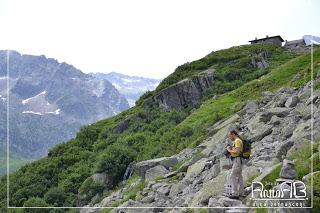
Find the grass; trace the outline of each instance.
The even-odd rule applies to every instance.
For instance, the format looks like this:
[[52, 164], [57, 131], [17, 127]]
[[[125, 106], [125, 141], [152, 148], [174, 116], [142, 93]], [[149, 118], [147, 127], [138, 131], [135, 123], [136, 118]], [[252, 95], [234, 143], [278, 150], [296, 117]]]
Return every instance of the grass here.
[[[207, 133], [206, 129], [218, 121], [228, 117], [240, 110], [246, 100], [255, 100], [261, 97], [262, 92], [267, 91], [273, 92], [283, 87], [289, 87], [293, 77], [298, 73], [310, 66], [310, 55], [303, 55], [295, 58], [273, 70], [269, 73], [259, 79], [254, 80], [232, 91], [221, 96], [214, 100], [209, 100], [203, 103], [200, 108], [193, 113], [177, 126], [177, 128], [182, 128], [185, 126], [192, 126], [195, 133], [189, 139], [189, 141], [194, 141], [194, 145], [196, 145], [203, 141]], [[316, 64], [320, 63], [320, 48], [314, 51], [314, 63]], [[304, 79], [304, 84], [310, 80], [308, 79]]]

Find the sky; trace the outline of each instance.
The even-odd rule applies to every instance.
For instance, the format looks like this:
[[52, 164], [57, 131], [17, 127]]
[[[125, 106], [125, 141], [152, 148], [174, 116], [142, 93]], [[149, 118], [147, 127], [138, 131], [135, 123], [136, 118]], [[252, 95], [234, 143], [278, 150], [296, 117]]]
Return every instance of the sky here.
[[0, 49], [12, 49], [24, 54], [43, 55], [71, 64], [86, 73], [93, 72], [102, 72], [106, 73], [114, 71], [125, 74], [156, 78], [164, 78], [174, 71], [177, 66], [200, 58], [213, 51], [247, 43], [256, 37], [280, 35], [286, 40], [300, 39], [304, 35], [313, 35], [320, 36], [320, 1], [316, 0], [220, 0], [78, 0], [0, 0]]

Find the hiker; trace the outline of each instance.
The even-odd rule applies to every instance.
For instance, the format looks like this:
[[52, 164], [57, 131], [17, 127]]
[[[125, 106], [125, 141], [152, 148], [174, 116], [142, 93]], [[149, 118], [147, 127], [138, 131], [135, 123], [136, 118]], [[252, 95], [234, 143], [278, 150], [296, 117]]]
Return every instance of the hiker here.
[[232, 162], [233, 162], [230, 176], [231, 188], [231, 193], [228, 197], [238, 199], [240, 195], [241, 196], [244, 196], [244, 189], [242, 171], [242, 167], [243, 167], [242, 163], [243, 159], [242, 160], [241, 154], [243, 151], [243, 142], [238, 133], [234, 130], [233, 130], [228, 133], [228, 137], [233, 141], [233, 146], [228, 146], [226, 150], [230, 153]]

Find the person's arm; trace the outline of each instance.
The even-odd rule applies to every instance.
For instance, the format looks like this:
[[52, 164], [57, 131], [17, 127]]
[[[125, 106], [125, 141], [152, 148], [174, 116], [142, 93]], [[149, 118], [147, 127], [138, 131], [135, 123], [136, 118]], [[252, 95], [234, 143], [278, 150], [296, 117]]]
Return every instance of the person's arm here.
[[232, 154], [240, 154], [240, 148], [238, 147], [230, 147], [232, 148], [228, 147], [227, 148], [228, 152], [230, 152]]
[[239, 155], [241, 151], [241, 140], [237, 139], [236, 139], [234, 143], [234, 147], [230, 147], [232, 148], [228, 147], [227, 150], [232, 154], [234, 154]]

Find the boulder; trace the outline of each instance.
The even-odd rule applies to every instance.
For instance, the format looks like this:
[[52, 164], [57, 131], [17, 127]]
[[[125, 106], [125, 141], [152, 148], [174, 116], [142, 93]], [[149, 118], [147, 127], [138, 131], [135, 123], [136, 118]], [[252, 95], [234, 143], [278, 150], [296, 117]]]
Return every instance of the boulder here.
[[280, 144], [277, 148], [276, 151], [276, 157], [280, 160], [282, 160], [287, 154], [287, 153], [294, 144], [294, 142], [290, 140], [289, 141], [285, 141], [281, 143]]
[[294, 121], [293, 123], [293, 120], [289, 120], [291, 121], [281, 129], [281, 136], [282, 140], [285, 140], [292, 136], [293, 133], [297, 125]]
[[175, 156], [171, 157], [168, 157], [164, 159], [160, 162], [158, 163], [161, 165], [168, 169], [169, 169], [174, 166], [178, 163], [178, 161], [177, 157], [173, 157]]
[[272, 116], [268, 111], [263, 111], [265, 112], [260, 112], [256, 114], [255, 115], [251, 120], [250, 119], [249, 125], [255, 126], [258, 123], [267, 123], [269, 120], [270, 122], [270, 120]]
[[162, 194], [167, 196], [168, 194], [169, 196], [170, 191], [170, 187], [168, 186], [161, 186], [163, 187], [159, 187], [157, 190], [157, 192], [161, 193]]
[[255, 113], [258, 108], [258, 105], [253, 101], [248, 101], [245, 106], [242, 110], [238, 112], [238, 115], [242, 116], [246, 114], [250, 114]]
[[308, 175], [303, 176], [302, 181], [306, 184], [307, 184], [311, 176], [315, 176], [315, 175], [320, 173], [320, 171], [315, 171], [315, 172], [307, 174]]
[[294, 110], [295, 114], [301, 117], [302, 119], [307, 120], [311, 118], [311, 107], [306, 105], [302, 103], [298, 103]]
[[155, 198], [154, 196], [148, 196], [141, 199], [142, 204], [143, 203], [150, 203], [154, 202]]
[[151, 168], [146, 171], [145, 176], [145, 180], [147, 181], [154, 180], [159, 177], [163, 177], [165, 174], [169, 173], [169, 169], [168, 171], [164, 166], [160, 165], [158, 165], [156, 166]]
[[206, 182], [216, 177], [220, 172], [220, 163], [217, 163], [213, 165], [210, 169], [206, 175], [204, 179], [204, 182]]
[[276, 102], [275, 102], [274, 106], [279, 107], [285, 107], [285, 104], [288, 99], [288, 96], [283, 94], [283, 96], [282, 94]]
[[221, 171], [218, 176], [211, 180], [203, 183], [203, 185], [201, 189], [197, 192], [192, 200], [189, 205], [192, 206], [203, 206], [203, 203], [208, 203], [210, 197], [215, 197], [221, 195], [224, 191], [225, 190], [224, 185], [226, 181], [226, 177], [228, 173], [229, 175], [229, 171]]
[[185, 188], [189, 185], [184, 181], [180, 181], [182, 182], [178, 182], [177, 184], [172, 185], [172, 186], [170, 190], [169, 196], [171, 197], [175, 197], [176, 196], [184, 190], [184, 188]]
[[218, 204], [219, 202], [222, 206], [227, 207], [239, 207], [244, 206], [241, 201], [237, 199], [233, 199], [226, 197], [222, 197], [218, 200]]
[[219, 207], [223, 207], [218, 201], [216, 198], [211, 197], [209, 200], [208, 205], [208, 213], [222, 213], [225, 211], [221, 208], [216, 208]]
[[285, 106], [289, 108], [295, 107], [299, 101], [299, 99], [297, 95], [292, 95], [294, 96], [289, 97], [285, 103]]
[[135, 167], [135, 171], [137, 172], [137, 176], [138, 175], [144, 179], [147, 171], [148, 170], [158, 165], [162, 165], [167, 170], [168, 170], [176, 164], [178, 163], [178, 161], [176, 157], [163, 157], [161, 158], [153, 159], [145, 161], [138, 162]]
[[292, 138], [291, 138], [294, 142], [298, 144], [299, 143], [304, 139], [311, 140], [311, 127], [310, 129], [311, 124], [311, 120], [309, 120], [298, 124], [295, 130], [293, 131]]
[[279, 125], [281, 123], [281, 119], [277, 116], [273, 115], [275, 116], [272, 116], [270, 121], [269, 124], [274, 125]]
[[290, 112], [291, 111], [287, 108], [279, 107], [273, 107], [275, 108], [271, 108], [267, 110], [271, 115], [275, 115], [279, 117], [283, 117], [287, 116]]
[[284, 159], [282, 165], [282, 167], [280, 173], [280, 178], [289, 179], [293, 180], [296, 176], [296, 174], [294, 162], [286, 159]]
[[208, 160], [207, 158], [203, 158], [201, 159], [192, 165], [188, 167], [187, 173], [185, 177], [185, 179], [188, 179], [193, 178], [199, 175], [204, 169]]
[[248, 140], [253, 141], [259, 141], [261, 140], [266, 136], [272, 133], [273, 126], [269, 125], [264, 125], [259, 128], [256, 128], [255, 130], [251, 132], [253, 134], [248, 137]]

